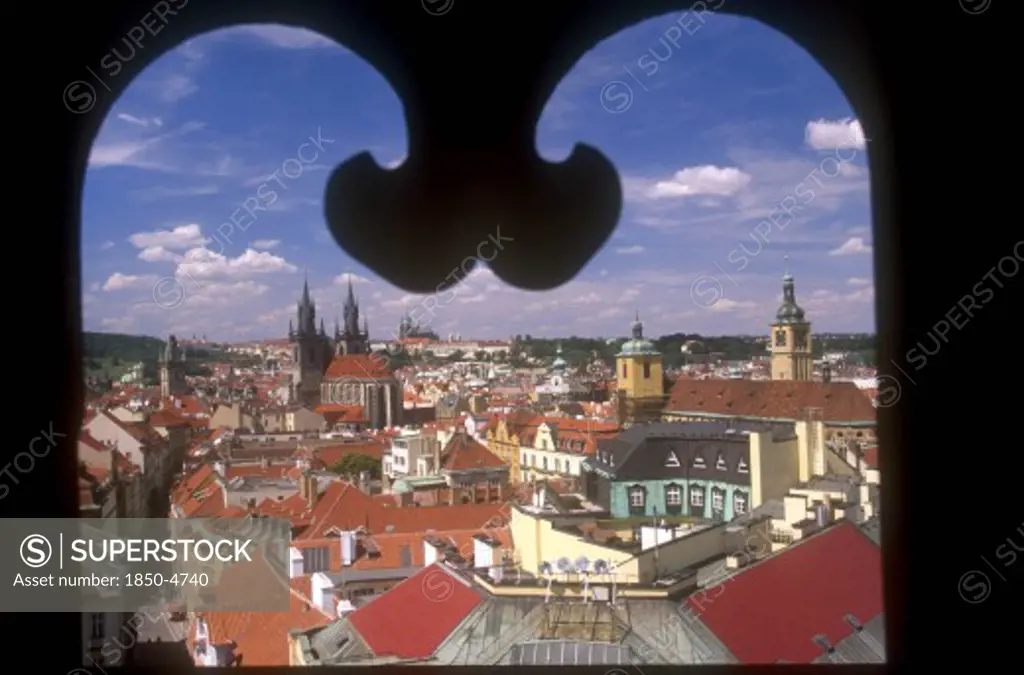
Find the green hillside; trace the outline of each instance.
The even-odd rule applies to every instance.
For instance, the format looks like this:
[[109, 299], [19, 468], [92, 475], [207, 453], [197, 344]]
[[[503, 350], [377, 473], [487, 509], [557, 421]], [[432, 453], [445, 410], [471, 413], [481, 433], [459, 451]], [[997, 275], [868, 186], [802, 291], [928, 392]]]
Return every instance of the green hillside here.
[[[164, 340], [148, 336], [140, 336], [112, 333], [84, 332], [85, 378], [112, 379], [117, 380], [138, 362], [144, 363], [144, 375], [147, 381], [152, 382], [157, 378], [157, 361], [167, 345]], [[186, 352], [186, 375], [207, 375], [211, 372], [203, 363], [225, 362], [250, 363], [252, 358], [237, 357], [215, 348], [199, 348], [187, 347]]]

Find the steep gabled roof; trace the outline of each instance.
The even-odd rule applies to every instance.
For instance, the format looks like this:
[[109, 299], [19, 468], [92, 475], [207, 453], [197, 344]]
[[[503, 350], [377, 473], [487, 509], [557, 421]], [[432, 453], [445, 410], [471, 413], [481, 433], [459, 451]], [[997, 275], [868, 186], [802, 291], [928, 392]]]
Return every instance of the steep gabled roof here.
[[773, 664], [777, 662], [811, 663], [822, 654], [823, 648], [814, 641], [816, 635], [823, 635], [833, 646], [854, 632], [844, 617], [850, 613], [865, 625], [883, 612], [881, 550], [854, 523], [844, 521], [727, 579], [716, 587], [691, 596], [684, 601], [684, 610], [708, 628], [742, 664]]
[[372, 602], [358, 609], [349, 616], [348, 620], [376, 656], [392, 655], [406, 659], [428, 658], [484, 599], [466, 582], [441, 564], [433, 564], [400, 583]]

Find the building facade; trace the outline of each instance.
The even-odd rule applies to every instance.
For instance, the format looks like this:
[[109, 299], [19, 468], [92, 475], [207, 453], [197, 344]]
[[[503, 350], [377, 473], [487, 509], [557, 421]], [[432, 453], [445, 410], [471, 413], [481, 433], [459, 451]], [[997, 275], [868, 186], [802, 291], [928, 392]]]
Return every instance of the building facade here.
[[797, 484], [825, 471], [821, 423], [755, 424], [702, 422], [698, 423], [658, 423], [632, 427], [612, 440], [599, 442], [596, 454], [583, 462], [585, 492], [591, 502], [608, 510], [613, 518], [665, 518], [684, 516], [721, 522], [742, 516], [768, 499], [780, 498]]

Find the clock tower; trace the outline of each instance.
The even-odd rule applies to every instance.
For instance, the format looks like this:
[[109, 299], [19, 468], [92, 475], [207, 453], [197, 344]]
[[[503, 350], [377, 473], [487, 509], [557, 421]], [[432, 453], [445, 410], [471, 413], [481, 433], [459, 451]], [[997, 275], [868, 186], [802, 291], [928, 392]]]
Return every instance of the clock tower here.
[[813, 380], [813, 365], [811, 325], [805, 318], [804, 310], [796, 303], [795, 296], [794, 277], [787, 272], [783, 278], [783, 299], [771, 328], [771, 368], [773, 380], [788, 380], [809, 381]]

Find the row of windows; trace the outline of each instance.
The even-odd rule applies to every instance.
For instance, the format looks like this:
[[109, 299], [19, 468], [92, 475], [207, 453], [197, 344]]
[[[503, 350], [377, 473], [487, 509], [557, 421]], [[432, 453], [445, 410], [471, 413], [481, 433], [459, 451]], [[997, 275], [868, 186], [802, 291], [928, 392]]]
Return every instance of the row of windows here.
[[[541, 469], [545, 471], [549, 471], [549, 458], [546, 456], [540, 456], [524, 453], [522, 456], [522, 465], [525, 467], [533, 466]], [[550, 470], [561, 473], [569, 473], [571, 465], [567, 459], [555, 458], [551, 458], [550, 466]]]
[[[629, 488], [629, 504], [632, 509], [642, 509], [646, 507], [647, 499], [647, 490], [642, 486], [636, 485]], [[665, 504], [669, 507], [681, 507], [683, 490], [681, 486], [674, 484], [665, 486]], [[734, 491], [733, 496], [733, 510], [736, 515], [741, 515], [746, 512], [747, 496], [743, 491]], [[703, 507], [705, 503], [705, 489], [697, 486], [690, 488], [690, 506], [695, 507]], [[712, 488], [712, 511], [724, 511], [725, 491]]]

